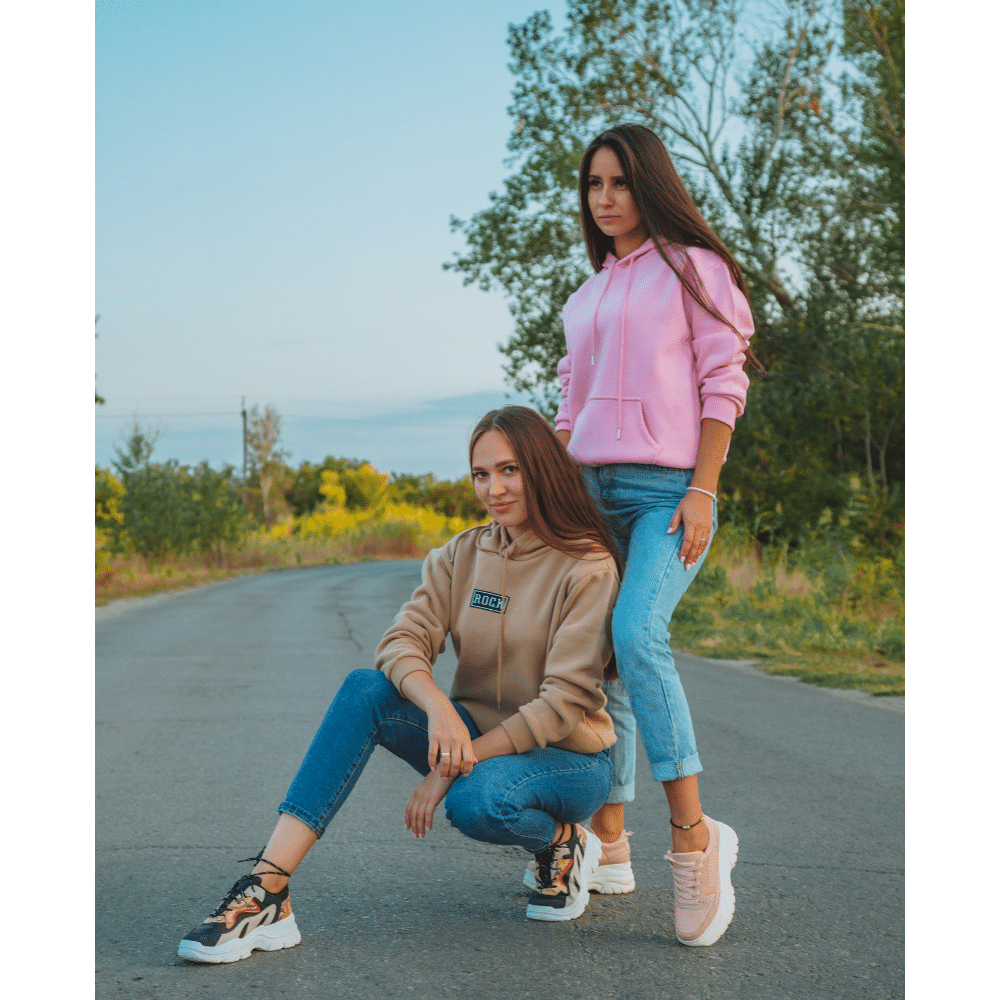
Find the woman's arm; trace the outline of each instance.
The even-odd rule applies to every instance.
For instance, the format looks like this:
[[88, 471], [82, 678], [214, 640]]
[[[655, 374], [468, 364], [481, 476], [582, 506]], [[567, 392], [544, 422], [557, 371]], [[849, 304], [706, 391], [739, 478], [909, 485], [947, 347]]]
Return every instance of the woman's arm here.
[[701, 423], [699, 446], [691, 486], [695, 488], [687, 492], [675, 511], [667, 533], [672, 533], [683, 523], [684, 535], [680, 551], [680, 560], [687, 570], [691, 568], [707, 547], [712, 531], [713, 509], [712, 498], [698, 490], [704, 490], [713, 494], [717, 493], [718, 480], [731, 436], [731, 428], [723, 422], [710, 418], [704, 418]]
[[[468, 730], [452, 703], [437, 686], [425, 670], [418, 670], [406, 675], [401, 685], [406, 691], [405, 696], [428, 713], [429, 749], [429, 763], [432, 770], [417, 787], [406, 806], [403, 829], [411, 830], [416, 838], [423, 838], [432, 828], [434, 811], [460, 773], [468, 775], [475, 763], [495, 757], [516, 753], [515, 747], [503, 727], [499, 726], [470, 742]], [[441, 764], [435, 769], [438, 753], [437, 746], [442, 748]]]

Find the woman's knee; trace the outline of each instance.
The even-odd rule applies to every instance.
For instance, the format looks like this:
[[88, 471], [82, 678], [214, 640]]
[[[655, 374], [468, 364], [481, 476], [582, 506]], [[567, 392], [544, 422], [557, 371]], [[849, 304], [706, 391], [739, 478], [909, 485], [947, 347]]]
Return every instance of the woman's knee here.
[[359, 705], [374, 705], [389, 696], [395, 694], [395, 688], [385, 675], [379, 671], [369, 668], [363, 668], [355, 670], [348, 674], [337, 693], [337, 698], [344, 697]]
[[473, 781], [471, 777], [458, 779], [452, 787], [445, 800], [446, 817], [452, 825], [464, 835], [479, 841], [492, 842], [494, 831], [503, 826], [510, 818], [511, 809], [492, 793], [487, 783]]
[[648, 615], [639, 613], [633, 608], [616, 606], [612, 620], [612, 636], [618, 669], [624, 680], [623, 666], [627, 669], [629, 664], [647, 655], [661, 643], [665, 644], [669, 639], [669, 633], [663, 625]]

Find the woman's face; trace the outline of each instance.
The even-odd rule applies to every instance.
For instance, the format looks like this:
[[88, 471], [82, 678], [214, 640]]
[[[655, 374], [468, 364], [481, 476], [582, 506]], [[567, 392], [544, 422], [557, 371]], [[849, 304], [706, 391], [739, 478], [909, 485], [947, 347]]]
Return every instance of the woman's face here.
[[507, 528], [513, 538], [518, 537], [527, 527], [528, 514], [521, 472], [509, 442], [504, 434], [496, 430], [489, 430], [481, 435], [476, 442], [472, 452], [472, 478], [477, 496], [497, 523]]
[[619, 159], [612, 149], [602, 147], [595, 152], [591, 159], [588, 177], [588, 206], [596, 224], [605, 235], [613, 238], [616, 256], [620, 259], [639, 247], [649, 237], [642, 225], [641, 219], [625, 180]]

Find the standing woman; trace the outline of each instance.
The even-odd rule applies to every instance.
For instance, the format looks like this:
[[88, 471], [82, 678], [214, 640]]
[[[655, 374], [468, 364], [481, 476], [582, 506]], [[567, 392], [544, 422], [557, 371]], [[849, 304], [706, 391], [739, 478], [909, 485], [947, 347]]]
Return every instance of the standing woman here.
[[592, 889], [624, 893], [634, 888], [622, 804], [634, 799], [635, 728], [638, 724], [655, 778], [663, 783], [669, 807], [673, 848], [667, 856], [675, 882], [675, 933], [684, 945], [711, 945], [725, 932], [735, 909], [730, 875], [739, 845], [733, 829], [702, 814], [696, 774], [702, 770], [686, 698], [671, 655], [669, 626], [674, 609], [703, 562], [715, 527], [717, 483], [736, 417], [742, 415], [749, 381], [743, 369], [753, 328], [745, 282], [736, 261], [701, 216], [657, 135], [639, 124], [626, 124], [604, 131], [587, 148], [579, 173], [580, 211], [588, 254], [596, 273], [569, 298], [563, 310], [568, 354], [558, 364], [563, 392], [556, 422], [557, 436], [583, 468], [585, 479], [618, 541], [626, 568], [613, 618], [613, 638], [619, 677], [608, 685], [609, 707], [619, 739], [612, 751], [614, 779], [611, 797], [592, 822], [605, 847]]

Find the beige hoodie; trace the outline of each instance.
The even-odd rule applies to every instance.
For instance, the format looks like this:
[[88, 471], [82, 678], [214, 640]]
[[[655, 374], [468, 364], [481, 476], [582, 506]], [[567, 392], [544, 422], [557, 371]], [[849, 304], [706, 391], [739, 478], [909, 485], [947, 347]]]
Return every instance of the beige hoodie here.
[[604, 669], [612, 654], [611, 617], [619, 583], [615, 564], [610, 554], [591, 554], [578, 558], [553, 549], [528, 530], [512, 541], [506, 529], [495, 524], [467, 530], [427, 556], [423, 566], [423, 582], [397, 616], [376, 650], [376, 665], [396, 687], [414, 669], [430, 670], [450, 631], [458, 665], [450, 697], [467, 709], [483, 734], [502, 724], [518, 753], [548, 745], [583, 753], [596, 753], [612, 745], [616, 738], [601, 687]]

